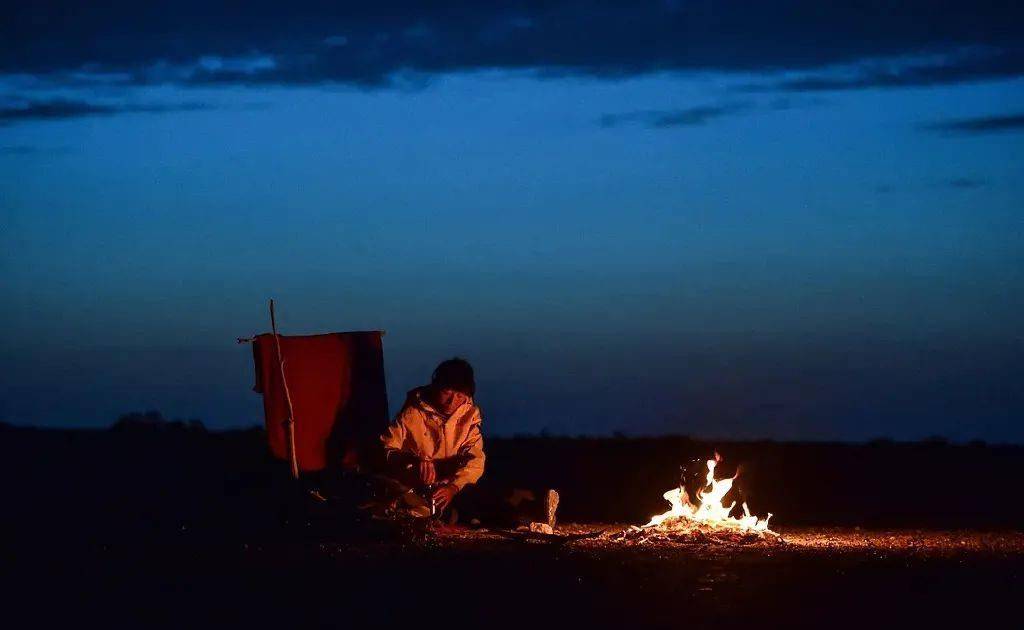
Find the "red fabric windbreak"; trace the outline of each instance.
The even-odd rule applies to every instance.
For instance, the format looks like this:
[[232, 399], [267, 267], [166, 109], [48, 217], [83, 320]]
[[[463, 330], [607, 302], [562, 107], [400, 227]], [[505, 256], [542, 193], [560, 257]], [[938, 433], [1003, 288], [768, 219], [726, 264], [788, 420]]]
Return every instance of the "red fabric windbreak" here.
[[[294, 412], [296, 453], [300, 470], [306, 472], [322, 470], [330, 465], [351, 467], [366, 459], [366, 450], [387, 425], [388, 415], [381, 332], [371, 331], [301, 336], [279, 336], [285, 374]], [[253, 342], [256, 380], [254, 390], [263, 394], [266, 428], [270, 449], [275, 458], [287, 459], [287, 438], [284, 424], [288, 411], [273, 335], [261, 334]]]

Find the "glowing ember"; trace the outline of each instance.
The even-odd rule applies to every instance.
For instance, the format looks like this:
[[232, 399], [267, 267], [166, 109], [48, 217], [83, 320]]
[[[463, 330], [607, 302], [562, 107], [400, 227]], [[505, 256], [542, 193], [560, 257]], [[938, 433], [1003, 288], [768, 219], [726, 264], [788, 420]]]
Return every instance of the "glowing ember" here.
[[707, 461], [706, 485], [697, 492], [697, 504], [691, 503], [685, 489], [681, 487], [666, 492], [663, 496], [672, 505], [670, 510], [654, 517], [640, 529], [646, 530], [650, 529], [670, 533], [683, 533], [704, 529], [745, 533], [775, 533], [768, 529], [768, 523], [772, 513], [762, 520], [751, 514], [746, 503], [742, 503], [743, 517], [730, 516], [736, 505], [735, 500], [727, 506], [723, 504], [724, 497], [731, 490], [735, 477], [719, 480], [714, 479], [714, 471], [720, 457], [716, 452], [715, 459]]

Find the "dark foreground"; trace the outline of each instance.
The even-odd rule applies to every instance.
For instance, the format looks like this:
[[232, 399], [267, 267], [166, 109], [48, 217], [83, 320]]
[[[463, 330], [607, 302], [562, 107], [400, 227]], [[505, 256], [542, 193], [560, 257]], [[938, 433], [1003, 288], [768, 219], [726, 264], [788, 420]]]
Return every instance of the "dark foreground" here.
[[177, 540], [150, 544], [103, 545], [71, 550], [57, 540], [21, 552], [14, 577], [19, 581], [9, 601], [26, 610], [39, 627], [101, 623], [106, 627], [346, 627], [356, 623], [365, 627], [683, 627], [859, 627], [951, 627], [999, 621], [1014, 627], [1021, 603], [1024, 535], [953, 532], [870, 532], [847, 530], [802, 530], [783, 533], [788, 543], [739, 547], [666, 545], [631, 547], [603, 539], [560, 546], [512, 541], [488, 534], [445, 534], [419, 543], [316, 541], [211, 543], [194, 540], [184, 531]]
[[[370, 523], [355, 527], [320, 511], [309, 526], [293, 510], [283, 524], [277, 489], [282, 478], [265, 459], [260, 434], [55, 432], [6, 429], [0, 432], [0, 457], [5, 499], [2, 536], [5, 615], [19, 627], [194, 628], [203, 627], [523, 627], [934, 627], [1018, 626], [1023, 597], [1024, 538], [1017, 487], [1024, 451], [1016, 447], [924, 445], [804, 445], [757, 443], [719, 445], [727, 458], [747, 464], [745, 493], [756, 513], [771, 509], [785, 542], [738, 546], [629, 543], [607, 536], [560, 546], [512, 540], [491, 533], [449, 529], [416, 538]], [[706, 454], [714, 446], [687, 440], [533, 440], [492, 441], [492, 476], [555, 479], [563, 494], [566, 517], [588, 522], [619, 520], [638, 523], [666, 507], [659, 497], [678, 474], [678, 464]], [[583, 525], [566, 529], [577, 531], [609, 526]]]

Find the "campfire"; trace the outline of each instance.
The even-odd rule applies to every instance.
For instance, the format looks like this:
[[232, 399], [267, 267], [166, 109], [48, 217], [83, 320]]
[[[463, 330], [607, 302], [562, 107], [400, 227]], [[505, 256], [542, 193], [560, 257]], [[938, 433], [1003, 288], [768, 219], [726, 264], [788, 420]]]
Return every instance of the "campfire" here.
[[751, 513], [746, 502], [741, 503], [742, 516], [732, 516], [737, 504], [734, 500], [726, 506], [725, 497], [732, 489], [736, 476], [723, 479], [715, 479], [715, 469], [721, 458], [716, 452], [714, 459], [707, 461], [706, 484], [696, 492], [696, 502], [692, 501], [682, 485], [667, 492], [662, 496], [672, 505], [668, 511], [652, 517], [648, 523], [640, 527], [635, 526], [623, 533], [627, 538], [639, 540], [660, 539], [684, 541], [705, 541], [732, 542], [753, 541], [771, 538], [778, 541], [779, 535], [769, 529], [770, 512], [763, 520]]

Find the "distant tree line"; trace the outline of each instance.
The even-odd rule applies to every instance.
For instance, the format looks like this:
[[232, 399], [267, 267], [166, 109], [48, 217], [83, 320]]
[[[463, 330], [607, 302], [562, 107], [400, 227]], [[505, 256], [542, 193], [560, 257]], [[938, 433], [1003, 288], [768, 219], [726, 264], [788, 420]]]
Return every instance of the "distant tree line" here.
[[111, 431], [118, 432], [149, 432], [160, 431], [175, 432], [182, 431], [198, 433], [206, 433], [207, 429], [201, 420], [195, 418], [189, 419], [165, 419], [161, 412], [154, 410], [143, 412], [131, 412], [121, 415], [111, 427]]

